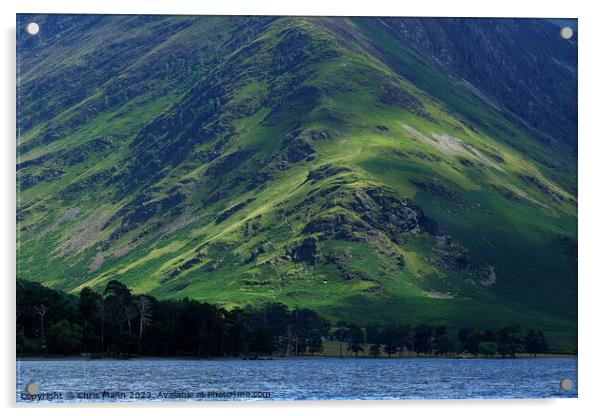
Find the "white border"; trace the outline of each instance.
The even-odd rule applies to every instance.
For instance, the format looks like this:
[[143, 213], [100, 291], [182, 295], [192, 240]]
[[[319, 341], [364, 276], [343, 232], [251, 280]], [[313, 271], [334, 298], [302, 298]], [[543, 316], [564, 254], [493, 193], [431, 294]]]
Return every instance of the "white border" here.
[[[184, 405], [172, 406], [142, 405], [115, 407], [96, 406], [85, 410], [88, 415], [104, 414], [109, 410], [158, 415], [173, 407], [185, 413], [211, 412], [220, 414], [279, 415], [284, 412], [295, 415], [345, 413], [350, 416], [361, 415], [374, 409], [380, 414], [398, 414], [406, 412], [415, 414], [476, 415], [498, 415], [534, 413], [550, 415], [588, 414], [601, 407], [598, 402], [600, 383], [600, 361], [602, 338], [600, 328], [602, 285], [599, 261], [602, 207], [600, 193], [602, 177], [602, 140], [599, 125], [602, 95], [600, 76], [601, 60], [599, 51], [602, 38], [601, 27], [602, 18], [593, 1], [564, 1], [528, 2], [524, 0], [479, 1], [461, 0], [440, 0], [398, 1], [372, 0], [366, 2], [305, 0], [298, 2], [263, 0], [106, 0], [102, 1], [24, 0], [11, 4], [5, 0], [0, 3], [2, 24], [1, 61], [2, 98], [0, 102], [0, 113], [4, 135], [2, 142], [0, 194], [2, 198], [2, 221], [0, 253], [5, 272], [2, 276], [3, 287], [1, 291], [2, 335], [0, 349], [4, 364], [0, 380], [1, 404], [13, 414], [15, 373], [14, 348], [15, 204], [15, 12], [46, 13], [203, 14], [368, 15], [495, 17], [579, 17], [579, 287], [579, 399], [543, 400], [432, 401], [404, 402], [315, 402], [224, 404]], [[71, 406], [17, 410], [22, 413], [81, 414], [83, 408]]]

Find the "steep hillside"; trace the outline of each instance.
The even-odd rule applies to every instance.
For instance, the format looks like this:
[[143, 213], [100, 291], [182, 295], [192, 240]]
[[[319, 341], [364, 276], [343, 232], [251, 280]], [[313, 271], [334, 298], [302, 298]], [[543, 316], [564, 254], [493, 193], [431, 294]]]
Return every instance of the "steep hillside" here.
[[[115, 277], [138, 291], [166, 298], [187, 296], [229, 306], [268, 301], [311, 307], [334, 319], [349, 317], [366, 322], [387, 320], [416, 322], [434, 320], [453, 325], [491, 326], [511, 322], [535, 325], [567, 341], [575, 340], [577, 259], [576, 130], [576, 43], [559, 40], [557, 27], [545, 21], [435, 20], [360, 18], [112, 16], [18, 16], [18, 28], [33, 18], [43, 28], [36, 38], [19, 31], [18, 146], [18, 276], [69, 291], [101, 286]], [[522, 30], [522, 37], [535, 36], [539, 41], [523, 44], [524, 52], [510, 44], [509, 34]], [[548, 76], [551, 65], [565, 72]], [[454, 41], [456, 33], [464, 33], [463, 44]], [[488, 57], [486, 47], [497, 51]]]

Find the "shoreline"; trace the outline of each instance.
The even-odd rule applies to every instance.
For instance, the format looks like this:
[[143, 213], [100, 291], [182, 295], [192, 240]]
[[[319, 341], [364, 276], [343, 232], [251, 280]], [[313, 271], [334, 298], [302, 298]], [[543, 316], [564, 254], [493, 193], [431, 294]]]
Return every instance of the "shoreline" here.
[[442, 359], [449, 360], [501, 360], [548, 359], [569, 358], [578, 359], [578, 354], [569, 353], [565, 354], [557, 353], [551, 354], [541, 354], [535, 357], [528, 355], [518, 355], [514, 358], [497, 356], [496, 357], [470, 356], [409, 356], [397, 357], [345, 356], [341, 357], [337, 356], [300, 356], [296, 357], [292, 356], [282, 357], [278, 356], [252, 357], [195, 357], [173, 356], [166, 357], [162, 356], [156, 357], [151, 356], [129, 357], [90, 357], [75, 355], [77, 356], [51, 356], [47, 355], [39, 356], [16, 356], [16, 362], [21, 361], [126, 361], [168, 361], [172, 360], [193, 361], [259, 361], [292, 360], [321, 360], [325, 359], [358, 360], [372, 360], [376, 359], [395, 360], [427, 360], [434, 359], [438, 360]]

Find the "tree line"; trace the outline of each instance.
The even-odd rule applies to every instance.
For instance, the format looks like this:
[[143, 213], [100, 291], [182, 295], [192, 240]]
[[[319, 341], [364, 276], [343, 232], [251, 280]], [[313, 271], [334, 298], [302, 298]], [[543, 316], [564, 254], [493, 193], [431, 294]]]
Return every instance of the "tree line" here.
[[525, 333], [516, 325], [506, 326], [493, 330], [481, 331], [471, 328], [464, 328], [450, 335], [445, 326], [416, 325], [370, 325], [361, 327], [353, 323], [341, 321], [333, 325], [314, 311], [306, 308], [290, 308], [280, 303], [268, 303], [258, 307], [235, 308], [228, 310], [218, 306], [185, 298], [176, 300], [160, 300], [148, 295], [134, 295], [127, 286], [116, 280], [109, 281], [101, 293], [85, 288], [76, 296], [53, 290], [34, 282], [17, 280], [17, 315], [16, 319], [17, 355], [57, 354], [62, 355], [83, 354], [120, 357], [137, 356], [225, 357], [294, 356], [323, 353], [325, 339], [338, 342], [338, 356], [380, 355], [448, 355], [462, 353], [484, 356], [498, 355], [511, 357], [520, 352], [536, 354], [545, 352], [548, 346], [542, 331], [532, 330]]
[[[492, 357], [498, 355], [504, 357], [515, 357], [517, 353], [525, 352], [535, 355], [546, 352], [548, 348], [547, 342], [542, 331], [538, 330], [529, 330], [525, 334], [519, 325], [508, 325], [495, 329], [480, 331], [471, 327], [461, 328], [454, 334], [449, 334], [446, 326], [433, 326], [426, 324], [414, 326], [407, 325], [369, 326], [365, 329], [366, 340], [370, 344], [369, 355], [378, 356], [382, 353], [391, 356], [405, 351], [416, 356], [427, 355], [449, 356], [466, 353], [476, 356]], [[335, 330], [335, 336], [339, 330], [345, 332], [346, 324], [340, 322]], [[361, 345], [353, 347], [361, 350]], [[340, 337], [336, 339], [344, 339]]]

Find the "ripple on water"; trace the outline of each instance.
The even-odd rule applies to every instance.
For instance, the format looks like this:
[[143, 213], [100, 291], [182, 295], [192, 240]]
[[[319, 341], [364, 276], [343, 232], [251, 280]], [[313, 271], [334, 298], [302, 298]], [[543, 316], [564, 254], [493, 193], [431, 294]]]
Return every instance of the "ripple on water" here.
[[[501, 360], [413, 359], [327, 359], [292, 359], [259, 361], [225, 360], [206, 361], [200, 360], [96, 360], [92, 361], [70, 360], [18, 361], [17, 366], [17, 401], [28, 401], [22, 395], [26, 385], [33, 380], [40, 384], [40, 393], [98, 393], [104, 391], [121, 392], [150, 392], [152, 400], [166, 400], [158, 397], [158, 393], [184, 390], [192, 392], [269, 392], [271, 400], [334, 400], [479, 398], [514, 398], [577, 397], [577, 360], [573, 358]], [[559, 382], [566, 378], [573, 380], [573, 389], [569, 391], [560, 390]], [[111, 400], [129, 401], [137, 399], [128, 397]], [[82, 401], [107, 401], [103, 399], [87, 398]], [[209, 400], [206, 398], [187, 398], [182, 400]], [[75, 401], [79, 399], [75, 398], [55, 401]], [[217, 397], [210, 400], [233, 400]]]

